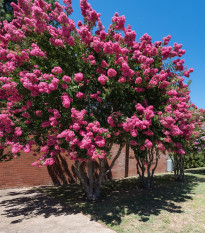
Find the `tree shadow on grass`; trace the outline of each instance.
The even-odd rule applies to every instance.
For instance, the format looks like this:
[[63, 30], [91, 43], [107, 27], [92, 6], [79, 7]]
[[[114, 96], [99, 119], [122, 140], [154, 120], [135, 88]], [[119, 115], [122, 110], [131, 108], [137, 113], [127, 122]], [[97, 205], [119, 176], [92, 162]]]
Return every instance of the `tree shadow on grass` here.
[[205, 175], [205, 167], [201, 167], [203, 168], [191, 169], [186, 169], [186, 173], [194, 174], [199, 175]]
[[8, 193], [8, 197], [11, 196], [10, 199], [5, 200], [0, 203], [5, 208], [3, 215], [10, 217], [19, 217], [19, 219], [10, 223], [16, 223], [20, 221], [40, 215], [42, 215], [46, 218], [52, 215], [57, 216], [82, 212], [83, 214], [91, 216], [91, 219], [97, 221], [99, 220], [109, 225], [119, 225], [124, 216], [133, 214], [136, 215], [139, 220], [144, 222], [148, 221], [151, 215], [159, 215], [162, 211], [166, 211], [170, 213], [182, 213], [183, 211], [181, 205], [182, 203], [192, 199], [191, 195], [194, 194], [195, 187], [201, 182], [205, 182], [205, 177], [199, 177], [192, 175], [186, 175], [186, 181], [182, 183], [176, 182], [173, 179], [173, 175], [161, 175], [155, 177], [155, 189], [141, 189], [138, 178], [132, 178], [121, 180], [110, 181], [105, 183], [102, 188], [102, 197], [100, 201], [96, 202], [86, 202], [83, 191], [79, 185], [75, 184], [65, 186], [53, 187], [41, 187], [41, 188], [19, 192], [15, 197], [15, 192]]
[[79, 210], [84, 214], [92, 215], [91, 216], [93, 220], [100, 220], [105, 223], [111, 225], [119, 225], [121, 222], [121, 220], [124, 216], [133, 214], [138, 216], [139, 220], [144, 222], [148, 221], [151, 215], [159, 215], [162, 211], [166, 211], [170, 213], [182, 213], [183, 211], [181, 204], [186, 201], [192, 199], [191, 194], [195, 193], [194, 192], [194, 187], [200, 182], [205, 182], [205, 178], [198, 178], [191, 176], [186, 176], [186, 182], [182, 183], [178, 183], [173, 180], [172, 176], [166, 175], [162, 177], [156, 177], [155, 189], [145, 190], [139, 187], [138, 179], [135, 178], [118, 181], [112, 183], [108, 183], [102, 190], [102, 195], [105, 197], [98, 203], [86, 203], [83, 205], [79, 206]]

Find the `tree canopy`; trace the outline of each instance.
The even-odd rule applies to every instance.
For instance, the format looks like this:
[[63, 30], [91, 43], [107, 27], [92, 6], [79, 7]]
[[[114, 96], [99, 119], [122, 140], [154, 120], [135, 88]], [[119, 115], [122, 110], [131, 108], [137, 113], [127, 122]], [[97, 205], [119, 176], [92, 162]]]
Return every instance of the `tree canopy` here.
[[[19, 0], [18, 4], [12, 3], [15, 18], [9, 23], [4, 21], [0, 34], [0, 58], [1, 62], [0, 75], [0, 99], [4, 100], [1, 104], [5, 109], [0, 112], [0, 140], [1, 160], [7, 160], [19, 155], [21, 151], [28, 152], [41, 153], [40, 157], [33, 165], [40, 166], [53, 164], [58, 153], [65, 153], [72, 159], [76, 161], [76, 172], [84, 187], [88, 196], [92, 199], [98, 191], [103, 178], [112, 167], [119, 155], [125, 143], [129, 143], [136, 155], [138, 172], [146, 186], [152, 185], [152, 178], [158, 161], [160, 152], [169, 151], [181, 155], [185, 154], [185, 146], [192, 137], [194, 128], [197, 123], [190, 110], [197, 107], [189, 102], [190, 98], [188, 87], [184, 82], [183, 76], [188, 77], [193, 70], [185, 67], [182, 57], [185, 53], [181, 44], [176, 43], [172, 46], [168, 46], [171, 36], [164, 37], [162, 41], [152, 42], [151, 36], [145, 34], [136, 42], [136, 32], [132, 30], [130, 25], [125, 26], [125, 17], [115, 13], [107, 33], [100, 19], [100, 14], [96, 12], [86, 0], [79, 1], [84, 21], [76, 23], [70, 18], [73, 10], [71, 0], [64, 0], [64, 7], [57, 2], [53, 8], [46, 2], [39, 0], [32, 2], [23, 0]], [[110, 151], [113, 143], [119, 144], [119, 148], [109, 168], [105, 169], [105, 160], [111, 156]], [[92, 164], [93, 160], [99, 160], [100, 168], [99, 178], [93, 183]], [[148, 184], [143, 179], [146, 165], [149, 177]], [[88, 163], [88, 174], [83, 171], [82, 162]], [[150, 169], [155, 159], [156, 165], [150, 173]], [[8, 145], [12, 149], [5, 153], [5, 149]]]

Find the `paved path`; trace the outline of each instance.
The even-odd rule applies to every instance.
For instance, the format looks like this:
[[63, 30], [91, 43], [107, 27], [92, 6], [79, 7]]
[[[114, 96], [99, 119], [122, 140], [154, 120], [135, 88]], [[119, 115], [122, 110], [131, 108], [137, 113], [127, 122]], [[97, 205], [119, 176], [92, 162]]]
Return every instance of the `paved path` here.
[[87, 216], [85, 216], [80, 213], [76, 214], [70, 210], [64, 205], [60, 203], [56, 200], [48, 198], [45, 194], [40, 193], [31, 189], [8, 189], [6, 190], [0, 190], [0, 233], [113, 233], [115, 232], [98, 223], [90, 220]]

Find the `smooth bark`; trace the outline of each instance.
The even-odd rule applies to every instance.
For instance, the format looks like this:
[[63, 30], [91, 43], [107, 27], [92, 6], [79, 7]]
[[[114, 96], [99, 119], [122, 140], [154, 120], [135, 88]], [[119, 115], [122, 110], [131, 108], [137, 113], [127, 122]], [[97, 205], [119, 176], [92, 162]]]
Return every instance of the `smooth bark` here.
[[184, 165], [185, 155], [173, 154], [175, 155], [171, 157], [173, 162], [174, 169], [174, 173], [175, 179], [176, 181], [180, 181], [180, 182], [184, 181]]
[[[87, 200], [91, 201], [95, 201], [99, 199], [100, 197], [100, 189], [103, 181], [106, 175], [110, 172], [119, 156], [121, 154], [124, 144], [121, 144], [119, 148], [110, 165], [106, 169], [106, 159], [102, 158], [99, 159], [99, 174], [96, 176], [94, 176], [94, 161], [90, 160], [87, 163], [87, 171], [85, 167], [85, 162], [80, 161], [76, 161], [75, 164], [75, 168], [76, 174], [78, 178], [83, 186], [87, 199]], [[111, 149], [111, 147], [109, 144], [109, 148]]]
[[[138, 174], [142, 185], [145, 188], [152, 188], [154, 184], [154, 173], [157, 167], [160, 156], [159, 155], [158, 150], [157, 150], [153, 148], [152, 149], [143, 151], [144, 152], [132, 148], [134, 152], [137, 163], [136, 165], [137, 171]], [[154, 163], [155, 161], [155, 165]]]

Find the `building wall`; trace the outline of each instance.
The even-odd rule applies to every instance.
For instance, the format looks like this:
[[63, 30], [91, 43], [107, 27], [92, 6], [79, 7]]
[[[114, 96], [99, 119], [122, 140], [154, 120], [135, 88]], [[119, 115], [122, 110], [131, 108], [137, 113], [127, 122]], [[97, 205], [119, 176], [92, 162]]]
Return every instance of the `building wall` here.
[[[55, 164], [49, 167], [44, 166], [39, 168], [38, 167], [34, 167], [30, 164], [36, 159], [30, 154], [22, 154], [21, 157], [12, 160], [12, 161], [0, 163], [0, 189], [7, 188], [44, 185], [56, 185], [72, 183], [76, 182], [77, 179], [74, 171], [73, 162], [69, 158], [62, 155], [58, 158]], [[116, 179], [125, 177], [125, 147], [120, 156], [116, 162], [112, 170], [111, 174], [108, 175], [108, 178]], [[132, 150], [130, 150], [129, 166], [129, 170], [128, 175], [133, 176], [137, 175], [136, 166], [136, 162]], [[158, 166], [156, 172], [166, 172], [166, 163], [167, 155], [161, 155]], [[112, 149], [112, 154], [114, 155], [118, 149], [118, 145], [114, 145]]]

